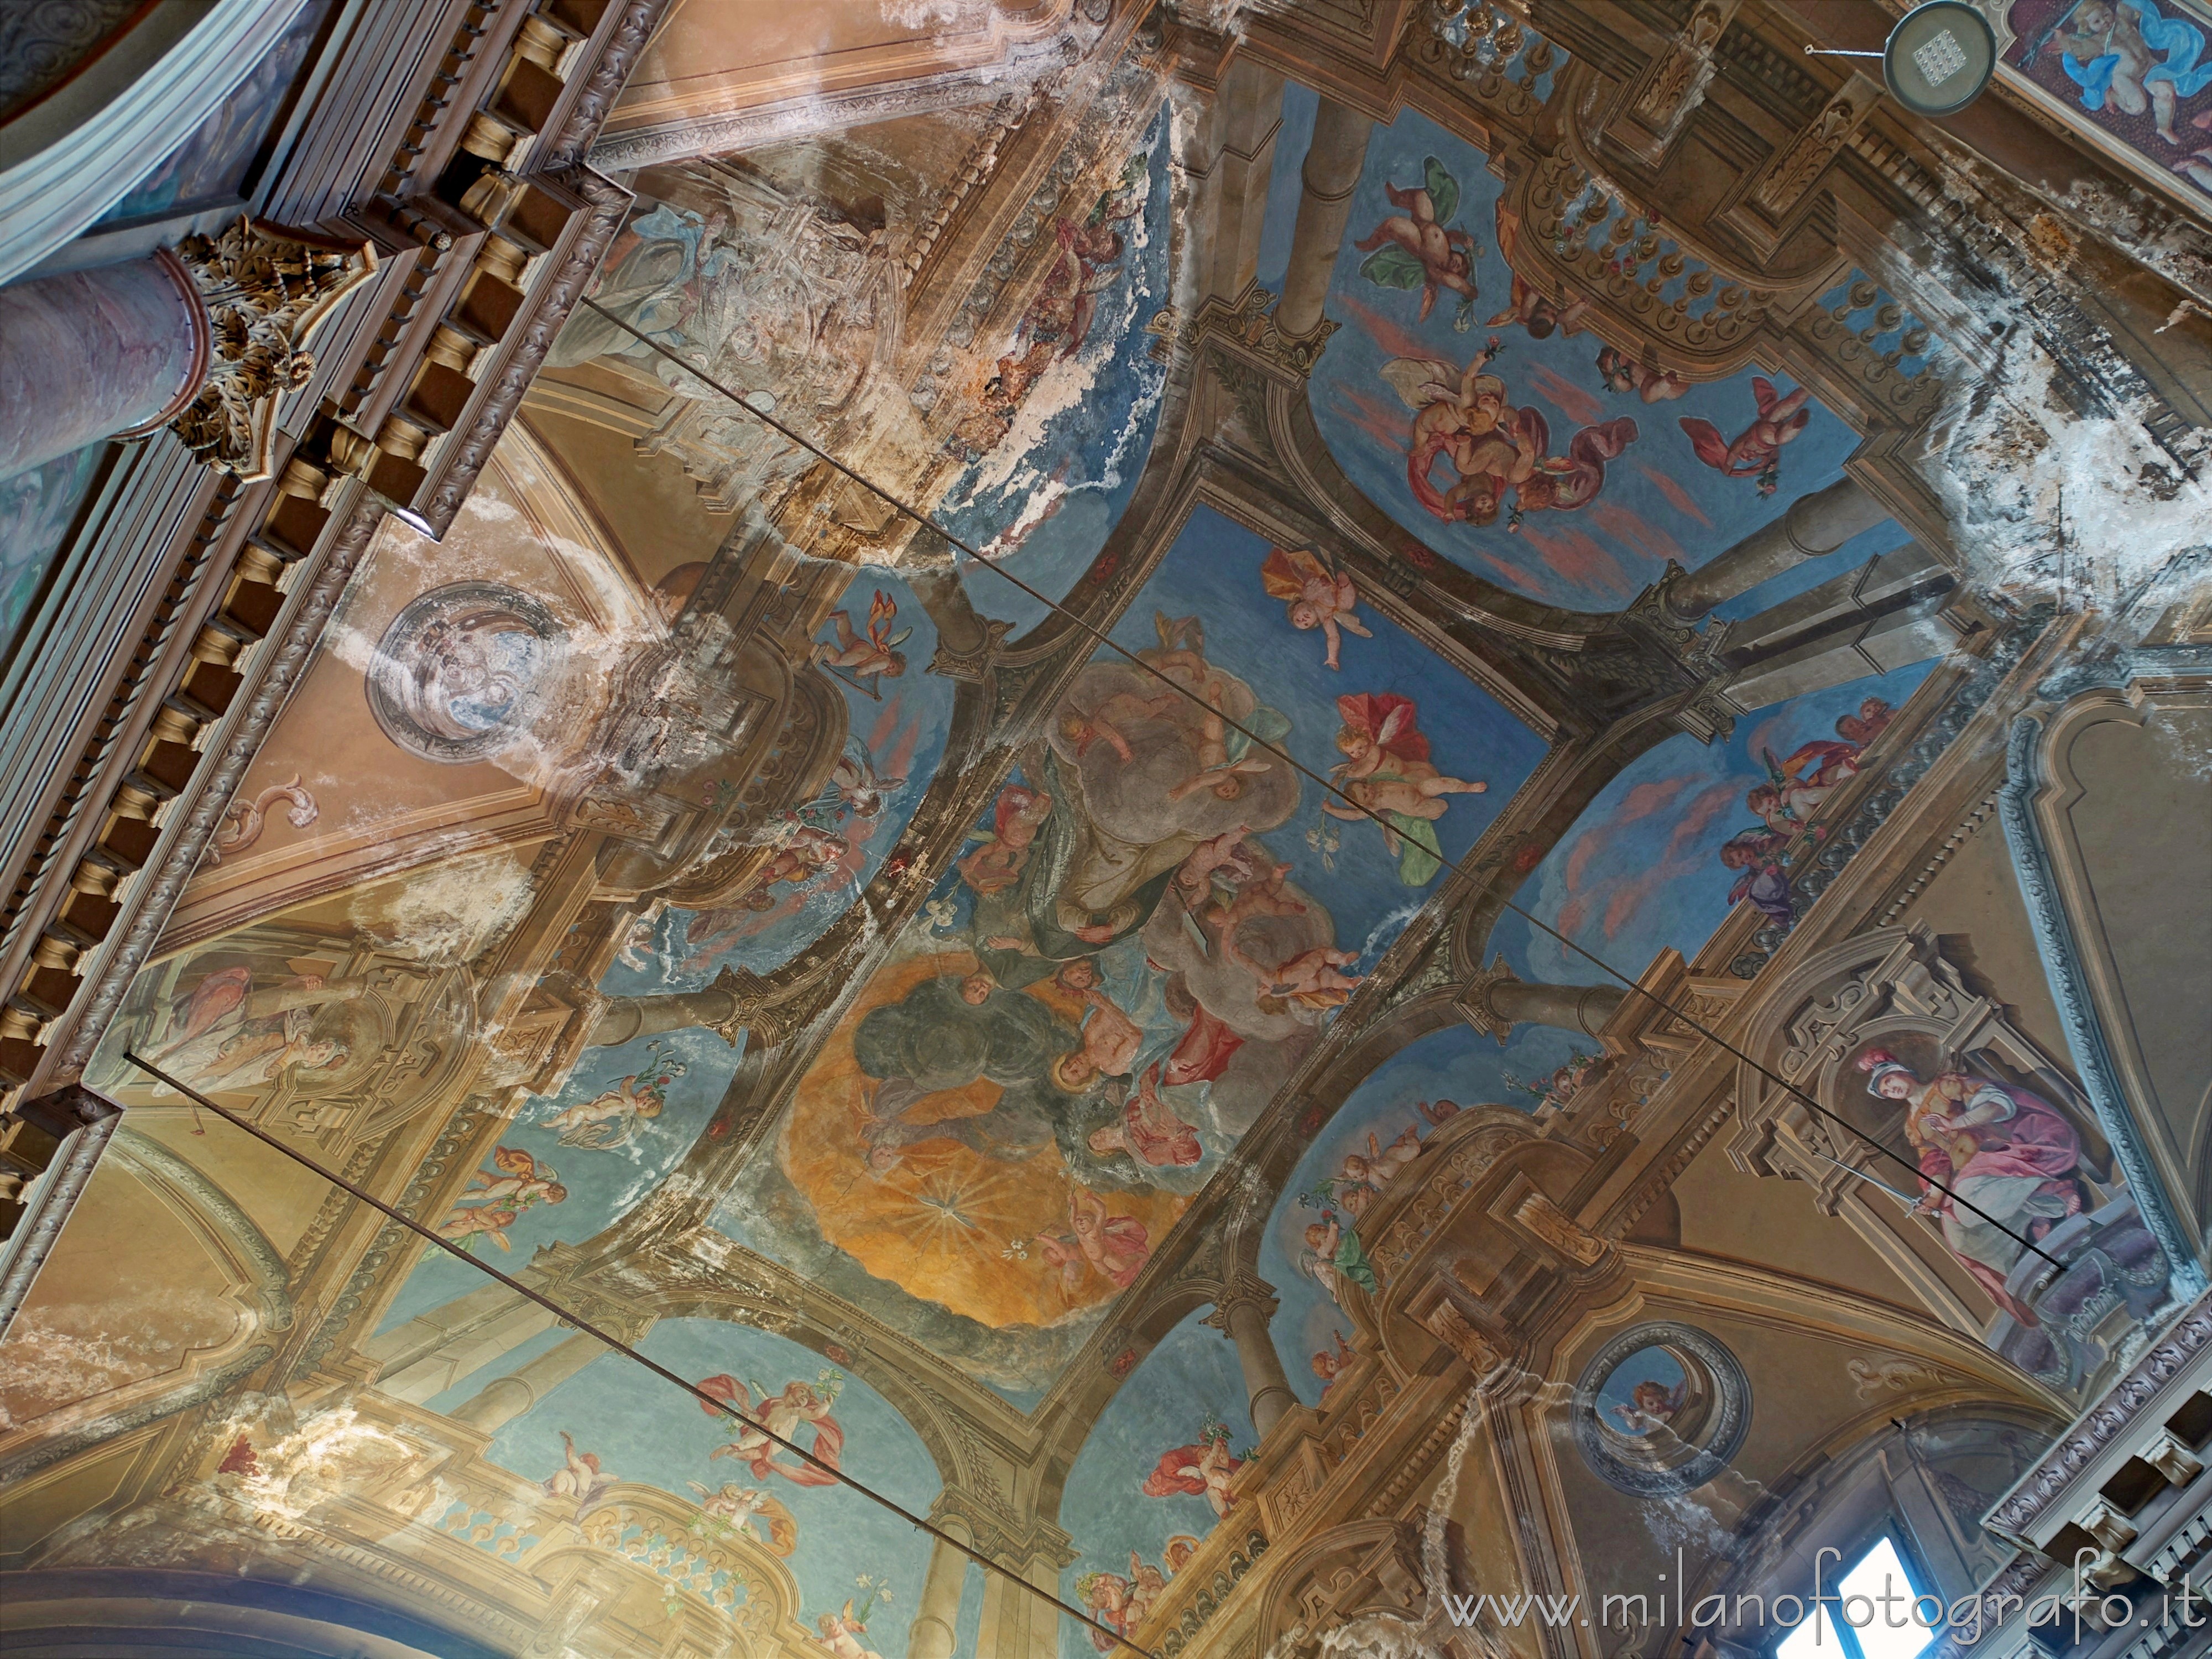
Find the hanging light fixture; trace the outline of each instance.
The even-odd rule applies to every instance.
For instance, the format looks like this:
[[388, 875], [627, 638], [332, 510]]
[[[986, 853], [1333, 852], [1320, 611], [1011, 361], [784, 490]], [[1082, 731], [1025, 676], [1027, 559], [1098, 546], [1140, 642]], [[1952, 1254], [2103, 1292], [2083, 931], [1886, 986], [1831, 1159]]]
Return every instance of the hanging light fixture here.
[[1911, 112], [1928, 118], [1953, 115], [1973, 102], [1989, 85], [1997, 64], [1995, 36], [1984, 14], [1964, 0], [1930, 0], [1905, 15], [1893, 27], [1881, 52], [1806, 46], [1807, 55], [1881, 58], [1885, 84], [1890, 94]]

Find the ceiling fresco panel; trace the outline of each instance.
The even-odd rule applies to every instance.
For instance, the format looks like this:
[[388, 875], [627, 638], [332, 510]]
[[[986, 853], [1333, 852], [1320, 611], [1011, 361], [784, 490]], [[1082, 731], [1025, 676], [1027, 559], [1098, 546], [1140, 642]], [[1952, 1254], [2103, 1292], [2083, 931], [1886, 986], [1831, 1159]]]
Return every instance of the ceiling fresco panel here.
[[[1112, 633], [1136, 664], [1103, 647], [1066, 687], [1041, 739], [1024, 746], [968, 844], [800, 1080], [775, 1139], [757, 1154], [715, 1224], [890, 1318], [1022, 1404], [1030, 1403], [1150, 1258], [1196, 1191], [1263, 1109], [1356, 988], [1542, 756], [1541, 741], [1464, 678], [1440, 676], [1425, 647], [1343, 595], [1316, 555], [1270, 544], [1208, 508], [1198, 509]], [[1359, 816], [1229, 726], [1231, 720], [1387, 815], [1390, 829]]]
[[1326, 1407], [1337, 1374], [1352, 1363], [1363, 1326], [1374, 1321], [1368, 1297], [1383, 1288], [1361, 1237], [1363, 1215], [1419, 1156], [1436, 1131], [1468, 1110], [1503, 1106], [1522, 1110], [1564, 1104], [1605, 1069], [1604, 1050], [1595, 1039], [1547, 1027], [1518, 1026], [1507, 1044], [1462, 1024], [1408, 1042], [1369, 1074], [1324, 1125], [1317, 1121], [1272, 1213], [1260, 1247], [1259, 1275], [1275, 1288], [1279, 1304], [1270, 1325], [1292, 1389], [1306, 1404]]
[[[1518, 905], [1626, 978], [1638, 976], [1663, 949], [1692, 958], [1735, 904], [1751, 902], [1786, 928], [1795, 911], [1786, 884], [1777, 873], [1784, 848], [1807, 830], [1817, 839], [1822, 802], [1856, 776], [1868, 750], [1874, 766], [1888, 758], [1874, 743], [1935, 665], [1924, 662], [1800, 697], [1739, 719], [1731, 734], [1708, 745], [1679, 734], [1629, 763], [1598, 795], [1515, 896]], [[1531, 980], [1593, 984], [1605, 976], [1592, 961], [1510, 913], [1492, 930], [1492, 945], [1519, 974]]]
[[[1720, 381], [1692, 385], [1613, 349], [1591, 332], [1572, 297], [1555, 305], [1514, 276], [1510, 262], [1519, 228], [1483, 154], [1414, 112], [1373, 131], [1325, 308], [1339, 325], [1312, 376], [1310, 393], [1322, 431], [1348, 478], [1434, 550], [1506, 590], [1577, 611], [1617, 610], [1662, 574], [1670, 558], [1692, 568], [1777, 515], [1777, 505], [1835, 481], [1857, 441], [1849, 428], [1785, 377], [1747, 370]], [[1679, 270], [1666, 276], [1662, 300], [1709, 304]], [[1652, 252], [1664, 271], [1669, 244], [1662, 239]]]
[[[1176, 1326], [1137, 1364], [1092, 1429], [1069, 1472], [1060, 1513], [1078, 1558], [1062, 1573], [1060, 1594], [1103, 1624], [1133, 1633], [1142, 1624], [1152, 1602], [1220, 1524], [1237, 1531], [1237, 1502], [1229, 1483], [1253, 1452], [1253, 1431], [1234, 1351], [1227, 1337], [1196, 1313]], [[1114, 1646], [1105, 1635], [1061, 1620], [1060, 1659], [1090, 1659]]]
[[[499, 1429], [483, 1454], [489, 1462], [543, 1484], [542, 1508], [562, 1519], [613, 1509], [635, 1487], [657, 1488], [675, 1504], [634, 1506], [676, 1524], [635, 1555], [728, 1613], [747, 1601], [746, 1575], [712, 1565], [708, 1553], [716, 1543], [740, 1542], [742, 1559], [763, 1574], [787, 1571], [799, 1591], [799, 1620], [822, 1645], [842, 1653], [847, 1638], [889, 1659], [901, 1659], [932, 1548], [927, 1536], [764, 1437], [717, 1415], [618, 1355], [603, 1354]], [[708, 1319], [662, 1320], [639, 1343], [641, 1352], [759, 1418], [825, 1462], [915, 1514], [927, 1513], [941, 1482], [921, 1437], [884, 1397], [811, 1351], [769, 1333]], [[608, 1541], [621, 1553], [647, 1528], [634, 1521]]]

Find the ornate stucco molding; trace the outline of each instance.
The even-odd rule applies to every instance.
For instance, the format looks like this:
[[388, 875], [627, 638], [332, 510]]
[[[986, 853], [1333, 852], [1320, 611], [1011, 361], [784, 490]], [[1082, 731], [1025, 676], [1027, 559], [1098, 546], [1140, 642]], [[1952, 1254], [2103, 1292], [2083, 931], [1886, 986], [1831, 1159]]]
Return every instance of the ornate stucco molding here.
[[2129, 1107], [2089, 988], [2072, 925], [2066, 915], [2047, 848], [2032, 803], [2044, 785], [2044, 724], [2024, 714], [2013, 722], [2008, 744], [2006, 782], [2000, 792], [2000, 816], [2030, 922], [2065, 1034], [2098, 1123], [2126, 1176], [2144, 1221], [2172, 1265], [2175, 1289], [2185, 1296], [2203, 1293], [2208, 1282], [2197, 1248], [2178, 1218]]
[[2200, 1296], [2197, 1301], [2105, 1396], [2067, 1431], [2045, 1458], [2024, 1475], [1987, 1515], [1987, 1523], [2011, 1537], [2025, 1539], [2043, 1530], [2039, 1524], [2055, 1504], [2061, 1504], [2075, 1480], [2116, 1441], [2129, 1433], [2170, 1383], [2212, 1345], [2212, 1297]]

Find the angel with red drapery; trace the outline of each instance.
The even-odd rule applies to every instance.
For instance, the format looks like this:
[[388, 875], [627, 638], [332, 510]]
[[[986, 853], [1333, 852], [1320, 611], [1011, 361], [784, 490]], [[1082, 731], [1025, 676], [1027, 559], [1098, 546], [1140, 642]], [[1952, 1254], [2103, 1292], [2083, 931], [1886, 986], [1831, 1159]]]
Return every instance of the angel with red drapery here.
[[[726, 1373], [708, 1377], [699, 1383], [701, 1392], [723, 1401], [746, 1419], [733, 1438], [708, 1455], [713, 1458], [732, 1457], [745, 1462], [757, 1480], [775, 1473], [803, 1487], [836, 1485], [845, 1435], [832, 1411], [842, 1382], [842, 1374], [825, 1370], [813, 1384], [794, 1379], [774, 1395], [756, 1381], [750, 1387]], [[811, 1463], [778, 1455], [798, 1443], [799, 1431], [812, 1426]], [[702, 1401], [702, 1410], [719, 1420], [728, 1421], [724, 1413]]]
[[1444, 815], [1449, 794], [1482, 793], [1488, 786], [1443, 775], [1431, 762], [1428, 738], [1417, 727], [1417, 707], [1413, 700], [1387, 692], [1348, 694], [1336, 699], [1341, 726], [1334, 742], [1346, 759], [1332, 769], [1332, 779], [1354, 806], [1325, 799], [1322, 810], [1334, 817], [1358, 822], [1366, 815], [1362, 807], [1384, 818], [1387, 850], [1400, 857], [1400, 878], [1405, 884], [1419, 887], [1433, 878], [1443, 863], [1443, 854], [1434, 823]]

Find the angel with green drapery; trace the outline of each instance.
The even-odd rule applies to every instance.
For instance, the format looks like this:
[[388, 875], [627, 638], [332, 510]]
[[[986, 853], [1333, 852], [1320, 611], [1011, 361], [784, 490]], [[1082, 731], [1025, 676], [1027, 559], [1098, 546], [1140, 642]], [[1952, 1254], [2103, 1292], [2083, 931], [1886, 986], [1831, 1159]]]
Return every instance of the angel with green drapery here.
[[1406, 885], [1425, 885], [1442, 867], [1443, 858], [1435, 824], [1446, 811], [1449, 794], [1482, 793], [1487, 784], [1443, 775], [1431, 762], [1429, 739], [1416, 728], [1417, 706], [1412, 699], [1385, 692], [1345, 695], [1336, 700], [1341, 724], [1335, 743], [1346, 759], [1331, 769], [1332, 781], [1352, 805], [1325, 800], [1322, 809], [1334, 817], [1357, 821], [1372, 813], [1382, 817], [1387, 850], [1400, 859], [1399, 878]]
[[1369, 237], [1354, 242], [1355, 249], [1370, 256], [1359, 265], [1360, 275], [1380, 286], [1422, 292], [1418, 319], [1425, 322], [1432, 313], [1440, 288], [1449, 289], [1460, 296], [1453, 326], [1463, 331], [1470, 325], [1472, 307], [1478, 293], [1472, 264], [1483, 251], [1467, 230], [1448, 228], [1458, 212], [1462, 193], [1455, 178], [1433, 156], [1425, 157], [1423, 185], [1408, 189], [1386, 183], [1385, 191], [1390, 204], [1404, 211], [1384, 217]]

